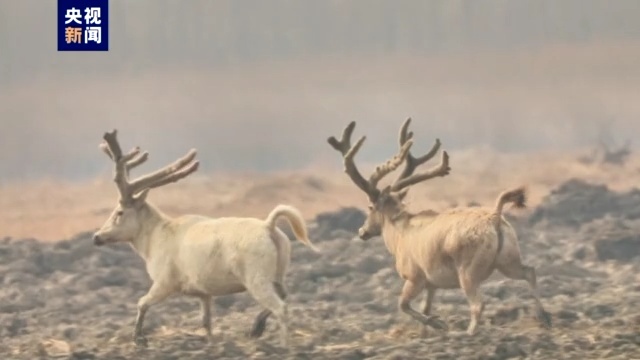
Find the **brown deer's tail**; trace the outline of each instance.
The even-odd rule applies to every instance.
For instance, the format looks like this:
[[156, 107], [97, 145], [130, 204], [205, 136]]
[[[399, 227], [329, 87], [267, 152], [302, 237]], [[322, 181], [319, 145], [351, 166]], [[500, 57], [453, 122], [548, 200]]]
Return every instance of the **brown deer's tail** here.
[[501, 193], [496, 202], [493, 219], [497, 235], [497, 248], [494, 260], [495, 263], [504, 245], [504, 233], [502, 225], [503, 222], [502, 217], [503, 206], [508, 203], [513, 203], [514, 207], [519, 208], [524, 208], [526, 205], [526, 188], [522, 186], [514, 189], [505, 191]]
[[517, 188], [510, 190], [502, 192], [498, 198], [496, 202], [495, 209], [495, 214], [499, 216], [502, 214], [503, 208], [505, 204], [509, 203], [513, 203], [514, 207], [519, 208], [526, 208], [526, 188], [523, 186]]

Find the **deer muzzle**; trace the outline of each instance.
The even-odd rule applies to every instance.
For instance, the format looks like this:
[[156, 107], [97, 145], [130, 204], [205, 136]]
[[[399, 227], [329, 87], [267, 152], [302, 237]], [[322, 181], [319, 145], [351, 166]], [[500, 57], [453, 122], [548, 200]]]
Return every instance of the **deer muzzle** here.
[[373, 237], [373, 235], [365, 230], [364, 228], [359, 228], [358, 232], [358, 236], [359, 236], [361, 240], [366, 241]]
[[94, 245], [99, 246], [101, 246], [105, 244], [106, 243], [104, 239], [99, 236], [98, 234], [94, 234], [93, 237], [93, 239]]

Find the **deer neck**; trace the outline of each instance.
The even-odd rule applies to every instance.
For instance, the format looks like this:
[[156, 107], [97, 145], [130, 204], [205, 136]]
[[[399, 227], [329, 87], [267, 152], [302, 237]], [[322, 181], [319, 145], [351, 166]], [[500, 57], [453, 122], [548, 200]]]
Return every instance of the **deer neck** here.
[[141, 214], [140, 219], [142, 219], [141, 224], [140, 231], [137, 237], [133, 240], [131, 244], [134, 249], [145, 261], [149, 261], [153, 253], [154, 244], [159, 241], [164, 241], [161, 237], [162, 231], [172, 219], [164, 214], [156, 207], [148, 203], [146, 203], [140, 210]]
[[382, 234], [385, 244], [388, 250], [393, 256], [397, 255], [399, 245], [403, 236], [404, 229], [406, 225], [407, 219], [411, 216], [406, 211], [402, 211], [391, 214], [386, 214], [383, 219]]

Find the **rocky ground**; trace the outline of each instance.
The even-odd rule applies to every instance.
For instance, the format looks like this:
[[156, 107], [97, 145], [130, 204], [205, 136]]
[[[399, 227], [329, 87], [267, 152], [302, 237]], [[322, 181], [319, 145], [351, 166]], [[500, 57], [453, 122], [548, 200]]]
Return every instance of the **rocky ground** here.
[[324, 250], [317, 255], [296, 242], [293, 249], [293, 262], [287, 279], [294, 345], [287, 355], [278, 347], [277, 324], [271, 320], [263, 338], [253, 341], [245, 336], [260, 309], [246, 293], [215, 299], [213, 342], [206, 342], [200, 326], [198, 301], [187, 298], [174, 298], [150, 310], [145, 325], [150, 345], [145, 349], [135, 349], [130, 340], [138, 299], [150, 286], [142, 262], [128, 246], [94, 247], [87, 232], [72, 239], [54, 243], [6, 239], [0, 242], [0, 355], [2, 359], [67, 358], [78, 359], [366, 359], [640, 359], [640, 242], [640, 190], [617, 194], [603, 187], [572, 179], [556, 189], [527, 218], [508, 216], [518, 230], [525, 261], [538, 269], [539, 284], [543, 302], [553, 317], [553, 330], [542, 330], [532, 318], [532, 302], [525, 284], [494, 276], [483, 286], [487, 307], [479, 333], [474, 338], [463, 335], [468, 319], [468, 305], [459, 290], [442, 291], [437, 295], [434, 312], [450, 325], [449, 333], [430, 332], [424, 335], [417, 324], [398, 312], [396, 305], [402, 282], [393, 269], [392, 260], [380, 238], [365, 243], [352, 238], [364, 215], [353, 208], [319, 216], [310, 226], [313, 240]]

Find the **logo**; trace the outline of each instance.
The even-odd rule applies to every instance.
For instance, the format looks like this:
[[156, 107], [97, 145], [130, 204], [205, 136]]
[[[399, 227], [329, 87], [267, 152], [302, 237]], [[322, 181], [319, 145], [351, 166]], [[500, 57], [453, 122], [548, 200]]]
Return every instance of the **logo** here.
[[109, 21], [108, 0], [58, 0], [57, 32], [58, 40], [58, 51], [108, 51], [109, 45]]

